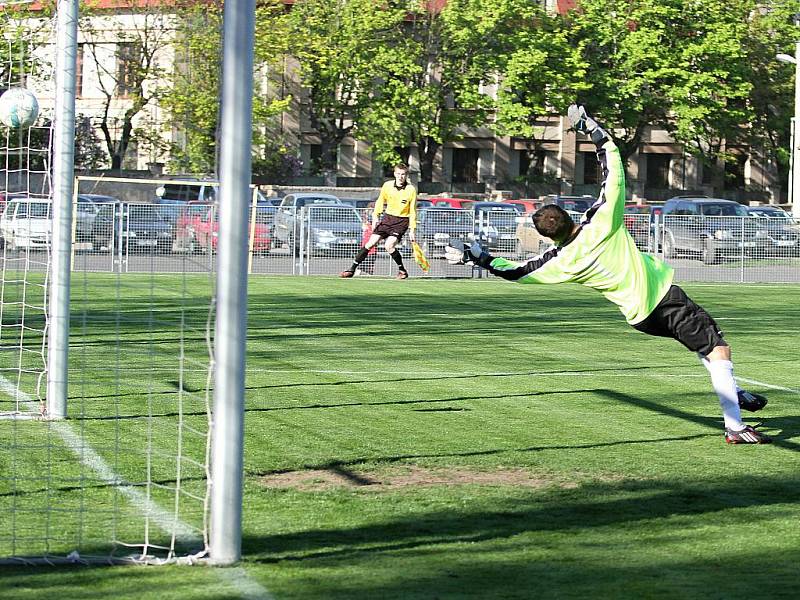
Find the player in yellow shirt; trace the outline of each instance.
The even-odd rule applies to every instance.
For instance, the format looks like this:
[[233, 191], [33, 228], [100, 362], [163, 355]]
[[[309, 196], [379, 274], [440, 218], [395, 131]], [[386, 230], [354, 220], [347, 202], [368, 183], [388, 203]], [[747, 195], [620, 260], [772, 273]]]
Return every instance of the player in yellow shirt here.
[[415, 242], [416, 212], [416, 199], [417, 193], [415, 187], [407, 181], [409, 167], [401, 162], [394, 167], [394, 180], [387, 181], [382, 187], [373, 212], [372, 219], [373, 233], [365, 245], [359, 250], [350, 268], [340, 273], [340, 277], [346, 278], [353, 277], [360, 264], [367, 256], [369, 252], [381, 239], [385, 239], [385, 249], [398, 266], [399, 270], [396, 278], [401, 280], [408, 278], [408, 273], [403, 263], [402, 257], [396, 246], [408, 230], [411, 243]]

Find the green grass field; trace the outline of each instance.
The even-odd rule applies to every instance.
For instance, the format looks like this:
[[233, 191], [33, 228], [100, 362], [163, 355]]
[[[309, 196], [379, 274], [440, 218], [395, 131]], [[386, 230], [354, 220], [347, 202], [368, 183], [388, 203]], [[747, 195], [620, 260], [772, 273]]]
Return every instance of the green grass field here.
[[[732, 346], [737, 375], [771, 400], [764, 413], [744, 415], [776, 438], [772, 446], [726, 446], [717, 399], [697, 358], [674, 341], [648, 337], [627, 326], [618, 310], [595, 293], [576, 286], [520, 286], [497, 280], [407, 280], [264, 277], [251, 280], [248, 336], [243, 561], [238, 570], [203, 567], [0, 567], [0, 598], [256, 598], [255, 583], [277, 599], [432, 598], [795, 598], [800, 596], [800, 431], [797, 342], [800, 290], [797, 286], [684, 286], [718, 320]], [[183, 441], [190, 454], [202, 455], [204, 328], [208, 278], [126, 277], [85, 276], [73, 290], [75, 310], [70, 402], [83, 415], [69, 424], [128, 481], [141, 481], [146, 467], [130, 448], [153, 447], [153, 472], [173, 472], [177, 413], [199, 434]], [[90, 491], [79, 488], [88, 475], [60, 450], [58, 437], [48, 432], [49, 448], [40, 450], [41, 422], [0, 422], [0, 468], [20, 475], [0, 481], [0, 509], [8, 529], [13, 509], [32, 499], [86, 510], [80, 536], [99, 545], [109, 524], [118, 535], [137, 536], [132, 507], [100, 481], [89, 479]], [[15, 516], [27, 531], [45, 527], [39, 513]], [[72, 471], [75, 483], [47, 491], [46, 481]], [[46, 526], [57, 540], [70, 540], [52, 513]], [[153, 491], [155, 501], [168, 501], [169, 480]], [[185, 485], [201, 490], [201, 473], [189, 471]], [[192, 525], [201, 517], [190, 505], [180, 517]], [[112, 502], [124, 516], [100, 518]], [[183, 375], [176, 374], [180, 347], [186, 354]]]

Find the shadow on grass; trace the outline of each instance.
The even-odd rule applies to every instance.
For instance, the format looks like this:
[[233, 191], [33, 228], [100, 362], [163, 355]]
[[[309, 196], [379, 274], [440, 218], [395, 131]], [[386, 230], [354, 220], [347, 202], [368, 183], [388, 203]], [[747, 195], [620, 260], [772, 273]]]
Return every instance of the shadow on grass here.
[[[256, 408], [245, 408], [244, 413], [250, 413], [283, 412], [287, 411], [332, 409], [345, 407], [396, 406], [424, 404], [432, 404], [476, 400], [487, 400], [570, 394], [581, 394], [596, 391], [591, 389], [579, 389], [575, 390], [550, 390], [546, 392], [536, 391], [514, 394], [500, 394], [492, 396], [457, 396], [438, 399], [410, 400], [397, 400], [366, 402], [315, 403], [297, 406], [280, 406]], [[185, 411], [183, 412], [143, 413], [131, 415], [113, 415], [97, 417], [76, 416], [70, 418], [77, 421], [111, 421], [131, 419], [157, 418], [206, 415], [206, 411], [199, 411], [191, 412]], [[462, 410], [464, 409], [449, 408], [443, 409], [439, 408], [431, 410]]]
[[[696, 415], [673, 407], [667, 406], [613, 390], [600, 389], [595, 392], [611, 399], [671, 417], [699, 425], [721, 427], [721, 417], [714, 418]], [[794, 451], [800, 451], [800, 443], [790, 441], [788, 438], [793, 438], [800, 435], [800, 419], [796, 417], [772, 417], [758, 418], [760, 413], [756, 416], [760, 422], [771, 429], [777, 429], [778, 433], [769, 433], [773, 440], [773, 444], [782, 448]], [[750, 420], [748, 415], [752, 413], [742, 412], [746, 420]]]
[[[298, 564], [308, 574], [321, 567], [331, 572], [360, 568], [370, 572], [383, 571], [390, 584], [380, 586], [380, 597], [429, 598], [659, 597], [655, 590], [671, 591], [678, 597], [745, 597], [757, 591], [770, 597], [796, 597], [800, 587], [793, 566], [800, 557], [800, 550], [788, 540], [752, 539], [735, 534], [739, 528], [760, 529], [759, 513], [750, 509], [796, 503], [800, 498], [800, 480], [743, 475], [727, 481], [657, 481], [592, 482], [573, 489], [552, 488], [508, 497], [469, 495], [471, 502], [449, 501], [447, 510], [410, 511], [403, 517], [349, 527], [313, 528], [293, 533], [244, 538], [244, 551], [248, 562], [282, 565]], [[318, 597], [377, 598], [378, 587], [369, 587], [373, 577], [365, 577], [353, 588], [349, 576], [327, 581]], [[742, 557], [773, 556], [742, 575]], [[743, 546], [730, 548], [703, 527], [718, 527], [724, 536], [739, 541]], [[731, 576], [741, 583], [722, 595], [708, 594]], [[675, 551], [691, 549], [691, 558], [677, 558]], [[774, 511], [763, 510], [764, 523], [776, 518]], [[401, 567], [391, 573], [392, 565], [404, 565], [406, 560], [418, 570]], [[777, 588], [776, 596], [767, 591], [780, 582], [790, 586]], [[664, 556], [652, 546], [670, 549]], [[784, 549], [780, 555], [774, 548], [776, 544]]]

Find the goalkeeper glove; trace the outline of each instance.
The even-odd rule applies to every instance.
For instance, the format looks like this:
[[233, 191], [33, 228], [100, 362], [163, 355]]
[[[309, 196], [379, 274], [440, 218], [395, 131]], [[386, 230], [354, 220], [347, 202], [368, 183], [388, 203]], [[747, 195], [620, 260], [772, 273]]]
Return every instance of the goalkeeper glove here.
[[594, 143], [599, 147], [608, 140], [608, 135], [598, 123], [598, 122], [588, 115], [584, 107], [573, 103], [568, 109], [567, 117], [571, 125], [576, 131], [589, 135]]
[[470, 247], [466, 247], [464, 243], [460, 240], [455, 239], [451, 239], [445, 250], [445, 257], [449, 264], [459, 264], [472, 265], [476, 264], [484, 253], [483, 249], [477, 241], [473, 242]]

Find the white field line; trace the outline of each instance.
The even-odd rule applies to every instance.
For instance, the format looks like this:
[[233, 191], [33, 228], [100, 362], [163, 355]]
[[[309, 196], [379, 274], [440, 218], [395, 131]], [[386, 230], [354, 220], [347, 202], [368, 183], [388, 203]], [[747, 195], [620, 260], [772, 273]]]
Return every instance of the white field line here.
[[[47, 423], [61, 438], [65, 444], [78, 458], [86, 466], [93, 470], [105, 482], [116, 487], [140, 513], [153, 520], [154, 523], [167, 533], [175, 532], [176, 538], [191, 543], [201, 542], [202, 538], [194, 528], [180, 520], [173, 514], [161, 508], [140, 490], [132, 486], [124, 484], [122, 479], [115, 473], [109, 464], [77, 435], [67, 422], [52, 420]], [[216, 568], [215, 573], [223, 580], [236, 589], [242, 598], [249, 600], [274, 600], [269, 592], [249, 577], [244, 569], [240, 567], [232, 569]], [[39, 404], [30, 396], [20, 390], [0, 374], [0, 390], [13, 398], [26, 404], [30, 410], [38, 412]]]
[[[642, 372], [632, 373], [619, 373], [611, 369], [600, 372], [592, 371], [581, 372], [577, 370], [551, 371], [535, 373], [529, 371], [511, 372], [458, 372], [436, 371], [378, 370], [366, 368], [360, 370], [314, 369], [301, 368], [293, 369], [270, 369], [248, 368], [246, 373], [291, 374], [305, 374], [309, 373], [318, 374], [357, 375], [365, 376], [374, 374], [387, 375], [400, 375], [410, 377], [428, 377], [432, 376], [447, 377], [486, 377], [509, 376], [544, 377], [567, 375], [577, 377], [600, 377], [606, 375], [616, 377], [639, 378], [643, 376]], [[692, 374], [676, 373], [659, 375], [667, 378], [708, 377], [705, 373]]]
[[[174, 530], [177, 537], [184, 541], [194, 542], [202, 540], [195, 529], [175, 518], [175, 516], [159, 507], [140, 490], [130, 485], [125, 485], [123, 481], [113, 470], [108, 463], [89, 446], [83, 443], [82, 438], [74, 432], [71, 426], [65, 421], [47, 421], [51, 428], [57, 433], [68, 448], [80, 459], [83, 464], [93, 470], [105, 482], [116, 487], [141, 513], [150, 518], [161, 528], [169, 534]], [[21, 401], [28, 406], [29, 410], [38, 412], [40, 404], [27, 394], [18, 389], [8, 380], [0, 375], [0, 390], [15, 399]]]
[[800, 390], [766, 383], [760, 381], [742, 377], [736, 377], [736, 379], [743, 382], [752, 384], [760, 386], [765, 388], [778, 390], [780, 391], [784, 391], [795, 394], [800, 394]]

